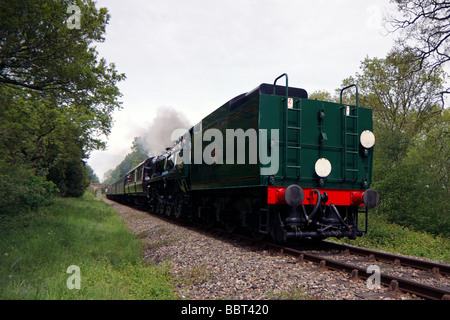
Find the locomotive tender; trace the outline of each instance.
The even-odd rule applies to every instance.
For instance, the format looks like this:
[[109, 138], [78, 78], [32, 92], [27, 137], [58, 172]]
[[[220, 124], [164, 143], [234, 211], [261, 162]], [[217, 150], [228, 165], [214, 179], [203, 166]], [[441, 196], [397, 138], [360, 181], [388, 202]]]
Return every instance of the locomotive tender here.
[[[262, 84], [250, 92], [238, 96], [226, 103], [176, 139], [175, 145], [164, 154], [147, 159], [108, 188], [106, 197], [116, 201], [143, 205], [153, 212], [188, 220], [200, 220], [210, 226], [221, 224], [229, 233], [239, 227], [251, 232], [255, 238], [260, 239], [267, 235], [279, 243], [305, 238], [347, 237], [353, 239], [367, 232], [368, 210], [378, 205], [379, 197], [375, 190], [370, 189], [375, 138], [372, 132], [372, 110], [358, 106], [358, 90], [355, 84], [341, 90], [341, 103], [310, 100], [305, 89], [289, 87], [287, 74], [283, 74], [275, 80], [274, 84]], [[356, 106], [342, 104], [343, 91], [356, 87]], [[360, 231], [358, 221], [360, 211], [365, 219], [364, 228]], [[285, 76], [286, 86], [276, 86], [277, 81]]]

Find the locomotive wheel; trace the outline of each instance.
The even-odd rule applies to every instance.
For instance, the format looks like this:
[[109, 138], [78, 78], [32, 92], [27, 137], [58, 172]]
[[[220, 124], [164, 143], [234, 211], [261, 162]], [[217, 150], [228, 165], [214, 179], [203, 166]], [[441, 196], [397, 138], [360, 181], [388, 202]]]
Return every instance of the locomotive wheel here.
[[225, 225], [225, 229], [228, 233], [232, 233], [236, 231], [237, 227], [237, 225], [235, 221], [227, 221], [226, 223], [225, 221], [224, 227]]
[[252, 237], [257, 241], [263, 241], [266, 235], [262, 233], [261, 233], [257, 230], [253, 230], [252, 232], [251, 230]]
[[173, 212], [173, 204], [168, 203], [168, 204], [165, 205], [165, 214], [167, 217], [171, 217]]
[[224, 209], [220, 214], [221, 219], [226, 231], [229, 233], [232, 233], [236, 231], [238, 225], [236, 217], [234, 215], [236, 210], [232, 207], [231, 207]]
[[149, 200], [148, 203], [148, 211], [152, 213], [155, 213], [156, 206], [155, 206], [153, 201], [151, 200]]
[[178, 196], [175, 198], [174, 205], [174, 214], [175, 218], [179, 219], [181, 217], [183, 208], [183, 200], [182, 196]]
[[157, 204], [157, 213], [161, 215], [163, 215], [165, 211], [165, 207], [164, 203], [161, 202]]
[[216, 220], [215, 215], [212, 213], [208, 213], [205, 219], [206, 226], [209, 228], [213, 228], [215, 224]]

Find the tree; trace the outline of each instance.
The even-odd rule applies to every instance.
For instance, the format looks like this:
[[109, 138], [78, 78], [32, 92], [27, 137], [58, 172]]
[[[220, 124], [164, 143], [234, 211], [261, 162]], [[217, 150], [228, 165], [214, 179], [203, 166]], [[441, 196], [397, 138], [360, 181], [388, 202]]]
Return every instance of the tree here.
[[46, 181], [45, 177], [36, 175], [34, 170], [30, 168], [25, 164], [7, 162], [0, 158], [0, 214], [14, 214], [26, 212], [53, 203], [54, 197], [57, 194], [58, 190], [52, 182]]
[[47, 178], [56, 184], [59, 190], [59, 195], [63, 197], [79, 197], [83, 195], [90, 182], [89, 181], [88, 174], [85, 163], [80, 159], [72, 159], [74, 160], [61, 162], [50, 169]]
[[450, 196], [450, 117], [450, 111], [446, 109], [441, 116], [437, 117], [427, 135], [417, 135], [409, 145], [402, 161], [389, 166], [390, 170], [383, 179], [377, 182], [377, 186], [384, 195], [381, 210], [389, 213], [387, 216], [389, 220], [418, 230], [422, 230], [446, 236], [450, 236], [450, 204], [448, 200]]
[[[450, 227], [448, 198], [449, 194], [448, 165], [450, 157], [449, 138], [448, 132], [449, 126], [448, 110], [441, 108], [440, 97], [446, 75], [439, 66], [431, 70], [426, 67], [415, 71], [416, 60], [412, 49], [401, 49], [395, 48], [384, 58], [366, 58], [361, 64], [361, 72], [344, 80], [342, 86], [356, 83], [359, 88], [359, 101], [361, 106], [373, 109], [374, 115], [374, 130], [377, 140], [374, 151], [373, 185], [380, 193], [382, 201], [378, 211], [386, 215], [388, 220], [417, 229], [448, 235], [448, 227]], [[347, 103], [355, 103], [355, 92], [348, 90], [344, 98]]]
[[93, 169], [88, 165], [86, 163], [86, 166], [87, 176], [90, 183], [99, 183], [100, 181], [98, 177], [95, 173]]
[[92, 0], [75, 1], [80, 10], [82, 27], [78, 29], [69, 29], [66, 23], [70, 15], [67, 11], [69, 5], [68, 1], [60, 0], [51, 1], [43, 0], [18, 0], [14, 1], [0, 0], [0, 85], [18, 89], [16, 95], [27, 97], [30, 93], [69, 111], [71, 116], [76, 116], [78, 121], [83, 120], [82, 127], [85, 134], [87, 151], [105, 146], [98, 136], [109, 134], [112, 123], [112, 113], [116, 108], [120, 108], [120, 102], [116, 99], [121, 96], [116, 83], [126, 78], [115, 70], [114, 64], [108, 64], [104, 58], [98, 59], [94, 43], [104, 41], [103, 35], [110, 16], [105, 8], [96, 9], [95, 4]]
[[425, 68], [420, 71], [414, 72], [414, 55], [411, 49], [394, 49], [384, 59], [374, 58], [366, 58], [361, 64], [362, 74], [357, 74], [356, 81], [360, 85], [361, 101], [364, 105], [371, 107], [374, 111], [375, 120], [390, 130], [397, 130], [412, 135], [416, 134], [426, 127], [429, 120], [441, 113], [440, 97], [445, 79], [445, 74], [440, 67], [432, 70]]
[[[20, 166], [33, 171], [37, 178], [46, 177], [60, 187], [60, 194], [67, 196], [80, 195], [86, 183], [87, 173], [83, 159], [89, 156], [90, 151], [103, 148], [105, 144], [102, 139], [111, 132], [113, 111], [120, 108], [120, 92], [116, 84], [125, 79], [125, 75], [118, 73], [113, 63], [108, 64], [105, 59], [99, 58], [94, 43], [103, 42], [105, 29], [110, 17], [105, 8], [96, 9], [94, 0], [69, 1], [65, 0], [18, 0], [14, 1], [0, 0], [0, 159], [10, 164], [17, 164], [17, 173], [23, 171]], [[67, 9], [74, 3], [80, 10], [81, 28], [69, 28], [67, 21], [72, 13]]]
[[115, 168], [106, 172], [104, 178], [104, 183], [112, 183], [116, 181], [127, 173], [132, 169], [141, 163], [149, 157], [143, 145], [143, 139], [140, 137], [135, 137], [131, 148], [131, 152], [127, 154], [122, 162]]
[[[392, 32], [401, 31], [401, 36], [397, 44], [402, 47], [413, 47], [417, 63], [416, 70], [421, 70], [424, 66], [432, 72], [437, 68], [450, 61], [450, 2], [441, 0], [390, 0], [396, 4], [401, 17], [397, 18], [391, 16], [387, 18], [388, 23]], [[450, 93], [450, 87], [445, 90], [442, 90], [441, 94]]]
[[332, 96], [329, 92], [321, 90], [316, 90], [318, 91], [315, 91], [309, 95], [309, 99], [322, 101], [335, 102], [339, 102], [337, 97], [332, 97]]
[[[393, 48], [385, 58], [366, 58], [361, 63], [361, 73], [343, 80], [342, 87], [356, 83], [359, 89], [359, 105], [373, 109], [374, 116], [374, 127], [377, 138], [377, 145], [375, 149], [375, 155], [374, 172], [375, 180], [381, 180], [389, 171], [389, 163], [399, 162], [404, 158], [410, 144], [418, 134], [425, 134], [436, 117], [440, 116], [443, 110], [439, 98], [447, 75], [439, 67], [431, 71], [427, 68], [415, 72], [415, 59], [411, 49], [403, 49]], [[344, 102], [355, 104], [355, 91], [347, 90], [344, 96]]]

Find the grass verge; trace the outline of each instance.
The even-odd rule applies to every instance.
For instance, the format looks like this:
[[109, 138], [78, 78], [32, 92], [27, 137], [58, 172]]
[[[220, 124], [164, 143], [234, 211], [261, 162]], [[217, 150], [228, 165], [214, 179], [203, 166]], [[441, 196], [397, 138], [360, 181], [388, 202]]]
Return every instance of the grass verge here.
[[356, 240], [342, 239], [340, 240], [332, 239], [338, 242], [342, 242], [363, 247], [377, 249], [400, 254], [409, 255], [450, 263], [450, 239], [445, 237], [437, 236], [424, 232], [411, 230], [408, 228], [393, 223], [387, 222], [385, 218], [380, 215], [374, 214], [369, 217], [369, 224], [368, 233], [364, 235]]
[[[142, 257], [142, 243], [129, 232], [124, 223], [111, 208], [88, 192], [83, 197], [76, 199], [57, 199], [54, 205], [27, 214], [13, 215], [0, 215], [0, 299], [37, 299], [41, 300], [76, 299], [110, 300], [115, 299], [175, 299], [174, 288], [170, 281], [170, 274], [167, 266], [163, 267], [144, 264]], [[78, 283], [80, 288], [68, 289]], [[70, 266], [74, 266], [67, 272]]]

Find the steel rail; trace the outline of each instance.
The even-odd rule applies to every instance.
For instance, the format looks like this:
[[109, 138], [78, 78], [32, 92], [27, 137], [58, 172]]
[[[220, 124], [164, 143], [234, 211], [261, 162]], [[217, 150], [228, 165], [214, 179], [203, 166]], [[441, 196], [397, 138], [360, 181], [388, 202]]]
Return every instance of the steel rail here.
[[437, 262], [420, 260], [416, 258], [409, 257], [393, 253], [384, 252], [365, 248], [357, 247], [350, 245], [326, 241], [326, 244], [338, 249], [345, 250], [352, 254], [365, 256], [382, 261], [392, 262], [396, 264], [415, 268], [425, 270], [427, 270], [436, 274], [442, 274], [450, 277], [450, 265], [442, 263]]
[[[338, 271], [345, 271], [351, 273], [353, 278], [367, 279], [371, 276], [367, 274], [367, 270], [361, 267], [351, 264], [333, 260], [329, 258], [288, 247], [281, 246], [273, 243], [256, 241], [246, 236], [229, 233], [221, 229], [210, 228], [206, 228], [206, 230], [218, 232], [220, 234], [226, 234], [233, 239], [236, 235], [240, 239], [255, 243], [259, 243], [278, 250], [283, 253], [296, 257], [299, 262], [306, 260], [317, 264], [321, 267]], [[450, 291], [426, 285], [420, 283], [381, 273], [380, 276], [380, 282], [384, 285], [389, 287], [394, 291], [398, 290], [416, 295], [425, 299], [436, 300], [450, 300]], [[371, 255], [375, 258], [382, 260], [387, 260], [392, 261], [392, 256], [399, 256], [393, 259], [396, 263], [398, 258], [400, 263], [405, 265], [414, 259], [414, 267], [418, 268], [416, 261], [421, 261], [415, 259], [393, 254], [341, 244], [325, 241], [324, 243], [335, 248], [344, 248], [350, 252], [356, 254]], [[151, 214], [156, 217], [172, 223], [180, 223], [180, 221], [169, 219], [167, 217], [145, 211], [144, 212]], [[439, 264], [439, 272], [448, 274], [448, 265], [443, 264]], [[431, 264], [434, 271], [435, 263], [423, 261], [422, 266], [426, 269], [430, 269]], [[198, 225], [204, 229], [205, 225]]]
[[[435, 300], [450, 300], [450, 291], [440, 288], [433, 287], [416, 282], [407, 280], [394, 276], [381, 273], [380, 276], [380, 282], [384, 285], [390, 287], [393, 291], [400, 290], [426, 299]], [[280, 250], [284, 253], [294, 256], [296, 256], [299, 261], [306, 260], [316, 263], [325, 268], [340, 271], [345, 271], [351, 273], [354, 278], [368, 279], [372, 274], [368, 275], [366, 269], [355, 265], [333, 260], [329, 258], [303, 251], [286, 247], [275, 245], [271, 245], [271, 246]]]

